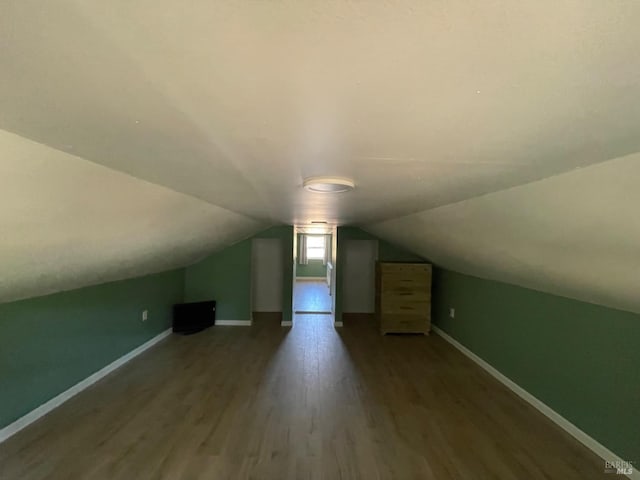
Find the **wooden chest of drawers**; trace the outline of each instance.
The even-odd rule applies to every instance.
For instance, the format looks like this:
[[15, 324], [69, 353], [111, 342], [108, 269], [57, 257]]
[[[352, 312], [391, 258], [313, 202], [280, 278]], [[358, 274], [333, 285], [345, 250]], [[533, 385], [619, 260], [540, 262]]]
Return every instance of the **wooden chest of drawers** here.
[[382, 334], [391, 333], [421, 333], [428, 334], [430, 330], [431, 300], [431, 287], [432, 265], [423, 263], [388, 263], [378, 262], [376, 269], [376, 314]]

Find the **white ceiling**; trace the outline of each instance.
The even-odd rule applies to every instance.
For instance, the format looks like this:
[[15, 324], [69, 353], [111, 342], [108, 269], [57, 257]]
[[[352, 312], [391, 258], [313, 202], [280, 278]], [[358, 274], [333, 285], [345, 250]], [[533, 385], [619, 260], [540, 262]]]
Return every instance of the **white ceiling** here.
[[511, 283], [547, 292], [632, 311], [640, 312], [640, 211], [640, 153], [524, 185], [368, 226], [368, 230], [425, 256], [436, 263], [464, 273]]
[[0, 302], [49, 293], [184, 266], [207, 254], [211, 248], [221, 247], [257, 231], [263, 226], [248, 218], [174, 191], [86, 161], [0, 130], [0, 177], [2, 184], [0, 195], [0, 256], [2, 260], [2, 274], [0, 278]]
[[[51, 2], [6, 0], [0, 16], [0, 129], [18, 135], [0, 143], [0, 159], [13, 167], [20, 178], [32, 172], [18, 193], [36, 203], [40, 183], [58, 181], [51, 167], [32, 167], [13, 158], [12, 145], [38, 143], [38, 155], [101, 165], [123, 172], [118, 182], [158, 190], [204, 209], [213, 209], [200, 218], [202, 233], [194, 233], [191, 240], [209, 249], [221, 246], [215, 235], [237, 238], [270, 223], [305, 223], [312, 220], [369, 225], [485, 195], [640, 151], [640, 3], [634, 1], [577, 0], [546, 2], [388, 1], [371, 2], [321, 1], [234, 2], [148, 0], [99, 2], [74, 0]], [[299, 188], [305, 175], [348, 175], [356, 180], [357, 191], [337, 197], [316, 196]], [[67, 227], [91, 230], [86, 218], [75, 214], [75, 203], [84, 204], [89, 191], [80, 190], [64, 202]], [[8, 235], [8, 245], [43, 241], [41, 232], [27, 229]], [[147, 231], [144, 239], [159, 256], [170, 247], [164, 233]], [[125, 274], [114, 258], [86, 266], [87, 271], [110, 270]], [[110, 229], [130, 221], [126, 215], [114, 214]], [[170, 216], [168, 207], [157, 203], [153, 214]], [[3, 226], [15, 211], [8, 206], [1, 210]], [[17, 255], [0, 240], [0, 256]], [[4, 205], [17, 200], [0, 191]], [[185, 247], [185, 254], [196, 255], [201, 248]], [[78, 248], [95, 240], [91, 238], [77, 239]], [[213, 219], [217, 215], [228, 216], [230, 225]], [[45, 263], [58, 254], [53, 243]], [[492, 212], [479, 209], [477, 222]], [[19, 284], [18, 274], [4, 284]]]

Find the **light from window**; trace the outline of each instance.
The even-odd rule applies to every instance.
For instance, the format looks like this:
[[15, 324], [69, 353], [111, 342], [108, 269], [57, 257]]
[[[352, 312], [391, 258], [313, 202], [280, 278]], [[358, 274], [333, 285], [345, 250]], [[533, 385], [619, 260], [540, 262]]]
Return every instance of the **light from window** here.
[[306, 240], [307, 240], [306, 246], [307, 248], [307, 259], [325, 259], [325, 240], [323, 236], [313, 236], [309, 235]]

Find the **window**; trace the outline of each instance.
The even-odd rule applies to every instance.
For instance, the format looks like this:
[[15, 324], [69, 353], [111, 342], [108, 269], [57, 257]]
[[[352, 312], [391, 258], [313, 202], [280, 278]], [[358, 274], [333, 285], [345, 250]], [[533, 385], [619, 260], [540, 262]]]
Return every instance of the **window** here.
[[314, 259], [325, 260], [325, 240], [324, 236], [318, 236], [308, 235], [306, 239], [306, 249], [307, 259]]

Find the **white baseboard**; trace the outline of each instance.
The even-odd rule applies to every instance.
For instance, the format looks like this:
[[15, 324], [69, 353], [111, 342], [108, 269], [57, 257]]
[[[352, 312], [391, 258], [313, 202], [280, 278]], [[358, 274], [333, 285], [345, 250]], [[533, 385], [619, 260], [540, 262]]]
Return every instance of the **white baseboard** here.
[[281, 326], [284, 327], [292, 327], [293, 325], [292, 321], [283, 321], [285, 320], [281, 321]]
[[17, 420], [1, 429], [0, 430], [0, 444], [21, 430], [53, 410], [74, 396], [79, 393], [150, 348], [168, 336], [172, 333], [172, 329], [167, 329], [158, 335], [84, 379], [46, 402]]
[[252, 321], [250, 320], [215, 320], [215, 325], [218, 326], [250, 326], [252, 325]]
[[[433, 331], [473, 361], [512, 391], [539, 411], [589, 449], [599, 456], [605, 461], [614, 462], [622, 462], [623, 460], [604, 446], [574, 425], [569, 421], [500, 372], [492, 366], [435, 325], [432, 326]], [[640, 480], [640, 471], [637, 469], [640, 465], [633, 465], [633, 473], [626, 476], [634, 480]], [[637, 459], [627, 459], [634, 462]]]
[[334, 327], [343, 327], [343, 321], [335, 321], [334, 323]]

